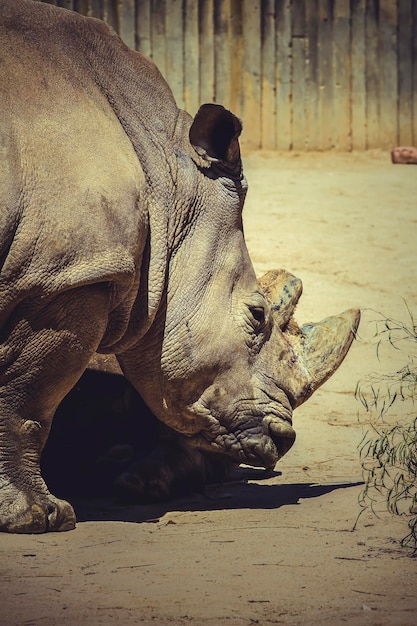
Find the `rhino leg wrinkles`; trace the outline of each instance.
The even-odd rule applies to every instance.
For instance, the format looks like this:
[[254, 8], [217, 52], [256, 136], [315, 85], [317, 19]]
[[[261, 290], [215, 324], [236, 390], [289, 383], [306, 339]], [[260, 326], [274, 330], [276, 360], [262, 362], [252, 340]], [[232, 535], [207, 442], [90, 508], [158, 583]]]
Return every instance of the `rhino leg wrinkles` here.
[[104, 329], [96, 312], [107, 306], [108, 297], [100, 285], [78, 288], [78, 299], [72, 292], [65, 292], [51, 299], [40, 302], [22, 301], [8, 322], [9, 330], [8, 336], [1, 346], [4, 358], [0, 374], [0, 382], [3, 386], [0, 402], [0, 435], [2, 459], [0, 467], [0, 530], [11, 532], [43, 532], [47, 530], [68, 530], [75, 526], [75, 515], [71, 505], [53, 496], [46, 485], [40, 471], [40, 458], [48, 436], [54, 412], [62, 399], [80, 377], [97, 345]]

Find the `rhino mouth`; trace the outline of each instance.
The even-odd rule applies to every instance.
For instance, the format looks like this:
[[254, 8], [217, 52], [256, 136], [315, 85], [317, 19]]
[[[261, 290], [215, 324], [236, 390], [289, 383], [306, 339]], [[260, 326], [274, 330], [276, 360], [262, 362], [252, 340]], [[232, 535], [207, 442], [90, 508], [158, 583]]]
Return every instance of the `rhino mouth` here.
[[231, 448], [227, 453], [234, 457], [240, 462], [257, 467], [273, 468], [277, 461], [283, 457], [289, 450], [292, 446], [296, 438], [296, 434], [290, 419], [278, 418], [275, 416], [265, 416], [257, 429], [251, 429], [244, 433], [242, 437], [237, 437], [236, 446]]
[[191, 436], [190, 444], [201, 449], [226, 455], [234, 461], [257, 467], [273, 468], [278, 460], [284, 456], [292, 446], [297, 436], [292, 426], [292, 421], [290, 417], [283, 418], [265, 414], [256, 420], [251, 416], [250, 420], [242, 418], [240, 427], [236, 427], [231, 431], [222, 426], [215, 420], [217, 426]]

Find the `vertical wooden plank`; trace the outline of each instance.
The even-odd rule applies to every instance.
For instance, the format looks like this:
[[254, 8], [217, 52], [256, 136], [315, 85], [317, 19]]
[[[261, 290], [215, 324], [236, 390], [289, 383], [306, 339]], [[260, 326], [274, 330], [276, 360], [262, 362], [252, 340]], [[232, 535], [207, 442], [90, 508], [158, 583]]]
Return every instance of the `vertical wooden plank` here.
[[[397, 133], [397, 8], [396, 3], [391, 0], [380, 0], [379, 13], [379, 90], [380, 116], [380, 148], [385, 149], [389, 149], [396, 145], [398, 140]], [[409, 98], [410, 108], [409, 122], [411, 125], [411, 90], [410, 88]], [[410, 48], [410, 38], [408, 42]]]
[[411, 143], [413, 138], [413, 81], [412, 54], [412, 11], [411, 4], [412, 0], [398, 0], [398, 129], [399, 133], [398, 142], [402, 145]]
[[103, 17], [103, 5], [102, 0], [88, 0], [87, 5], [88, 5], [87, 14], [88, 16], [95, 17], [102, 19]]
[[367, 101], [366, 106], [367, 132], [366, 149], [379, 148], [380, 144], [379, 131], [379, 75], [380, 69], [379, 65], [378, 42], [378, 0], [366, 0], [366, 87]]
[[227, 108], [230, 108], [230, 79], [231, 69], [230, 46], [230, 35], [229, 31], [230, 21], [230, 0], [214, 0], [214, 56], [215, 78], [215, 101], [221, 104]]
[[318, 150], [320, 145], [319, 136], [320, 138], [318, 121], [319, 117], [319, 86], [318, 63], [318, 0], [307, 0], [306, 5], [306, 21], [307, 49], [308, 61], [306, 69], [307, 92], [306, 111], [307, 147], [310, 150]]
[[198, 20], [198, 2], [195, 0], [185, 0], [184, 43], [184, 102], [185, 108], [190, 114], [194, 116], [198, 109], [199, 105], [199, 43]]
[[74, 0], [74, 10], [79, 13], [83, 15], [89, 15], [90, 8], [90, 4], [89, 0]]
[[306, 146], [307, 131], [306, 120], [306, 37], [305, 4], [304, 0], [299, 0], [292, 6], [292, 45], [293, 63], [292, 86], [292, 148], [295, 150], [305, 150]]
[[263, 149], [272, 150], [276, 149], [276, 135], [275, 131], [276, 123], [276, 109], [275, 66], [275, 0], [265, 0], [262, 4], [262, 80], [261, 107], [261, 146]]
[[292, 66], [291, 13], [291, 0], [277, 0], [276, 7], [276, 74], [277, 96], [276, 110], [277, 114], [276, 145], [279, 150], [290, 150], [292, 146], [292, 112], [291, 108], [292, 88]]
[[351, 104], [352, 108], [352, 150], [365, 150], [366, 146], [366, 58], [365, 35], [365, 20], [366, 4], [365, 0], [351, 0], [351, 72], [352, 100]]
[[102, 6], [101, 11], [102, 15], [102, 19], [103, 19], [118, 32], [119, 30], [119, 21], [118, 8], [117, 3], [113, 0], [103, 0], [101, 4]]
[[318, 69], [320, 96], [319, 99], [319, 117], [318, 122], [320, 130], [319, 147], [320, 150], [328, 150], [333, 148], [333, 123], [332, 119], [333, 109], [333, 78], [332, 55], [333, 50], [332, 39], [332, 22], [333, 14], [332, 12], [333, 4], [332, 0], [319, 0], [319, 21], [318, 26], [319, 48]]
[[243, 41], [242, 12], [242, 7], [241, 0], [231, 0], [230, 9], [230, 30], [231, 60], [230, 93], [230, 108], [238, 116], [242, 116], [242, 90], [242, 77]]
[[417, 2], [414, 1], [412, 5], [412, 48], [413, 70], [413, 132], [412, 145], [417, 146]]
[[242, 137], [242, 143], [249, 149], [260, 149], [261, 141], [261, 56], [260, 51], [261, 27], [261, 13], [260, 0], [242, 0], [243, 51], [242, 75], [244, 100], [242, 114], [245, 131]]
[[152, 5], [151, 22], [152, 26], [151, 30], [152, 42], [152, 57], [154, 61], [163, 75], [166, 76], [166, 66], [165, 62], [166, 58], [165, 35], [165, 13], [166, 9], [165, 4], [165, 0], [152, 0]]
[[199, 0], [199, 14], [200, 50], [200, 94], [199, 98], [201, 103], [213, 102], [214, 98], [214, 35], [213, 12], [213, 0]]
[[165, 18], [166, 50], [165, 77], [172, 90], [178, 106], [184, 109], [183, 77], [184, 73], [183, 62], [183, 0], [166, 0], [165, 8], [166, 12]]
[[335, 0], [334, 6], [333, 25], [333, 62], [334, 78], [333, 123], [333, 141], [335, 149], [339, 151], [349, 151], [351, 148], [351, 93], [350, 88], [351, 72], [350, 27], [350, 4], [349, 0]]
[[119, 32], [120, 36], [123, 40], [130, 48], [135, 49], [135, 0], [124, 0], [118, 4], [119, 10]]
[[147, 56], [150, 57], [152, 53], [151, 36], [151, 0], [136, 0], [136, 49], [138, 50]]

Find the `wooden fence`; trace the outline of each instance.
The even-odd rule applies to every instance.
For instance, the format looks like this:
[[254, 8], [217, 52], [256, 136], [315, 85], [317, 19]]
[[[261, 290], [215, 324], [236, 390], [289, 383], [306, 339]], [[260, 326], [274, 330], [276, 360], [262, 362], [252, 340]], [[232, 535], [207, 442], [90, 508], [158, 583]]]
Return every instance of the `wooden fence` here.
[[214, 101], [224, 104], [242, 118], [244, 126], [243, 142], [246, 147], [285, 150], [362, 150], [372, 148], [387, 149], [398, 144], [417, 144], [417, 0], [42, 0], [104, 19], [116, 29], [127, 44], [152, 57], [170, 84], [179, 105], [194, 115], [201, 103]]

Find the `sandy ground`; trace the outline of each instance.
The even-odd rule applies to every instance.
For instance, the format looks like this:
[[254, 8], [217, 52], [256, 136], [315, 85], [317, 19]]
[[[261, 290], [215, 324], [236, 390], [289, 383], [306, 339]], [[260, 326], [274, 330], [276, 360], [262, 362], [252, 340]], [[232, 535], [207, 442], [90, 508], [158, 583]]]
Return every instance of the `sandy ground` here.
[[417, 241], [417, 166], [392, 165], [388, 154], [352, 155], [319, 154], [284, 156], [266, 153], [246, 155], [245, 164], [250, 190], [244, 214], [247, 241], [258, 275], [273, 267], [284, 267], [303, 279], [304, 291], [296, 318], [301, 322], [316, 320], [354, 306], [364, 309], [360, 335], [339, 372], [294, 414], [298, 442], [267, 479], [258, 471], [242, 475], [245, 480], [209, 490], [206, 496], [195, 496], [160, 506], [115, 507], [103, 502], [78, 506], [79, 523], [75, 532], [37, 536], [0, 536], [0, 625], [105, 624], [182, 624], [239, 626], [254, 624], [413, 625], [417, 623], [417, 560], [408, 558], [397, 542], [406, 534], [406, 520], [384, 513], [378, 518], [366, 512], [352, 532], [359, 509], [357, 501], [362, 477], [357, 448], [363, 433], [357, 418], [366, 419], [353, 395], [357, 381], [379, 367], [391, 372], [394, 362], [377, 363], [373, 339], [375, 310], [406, 320], [403, 298], [417, 311], [416, 273]]

